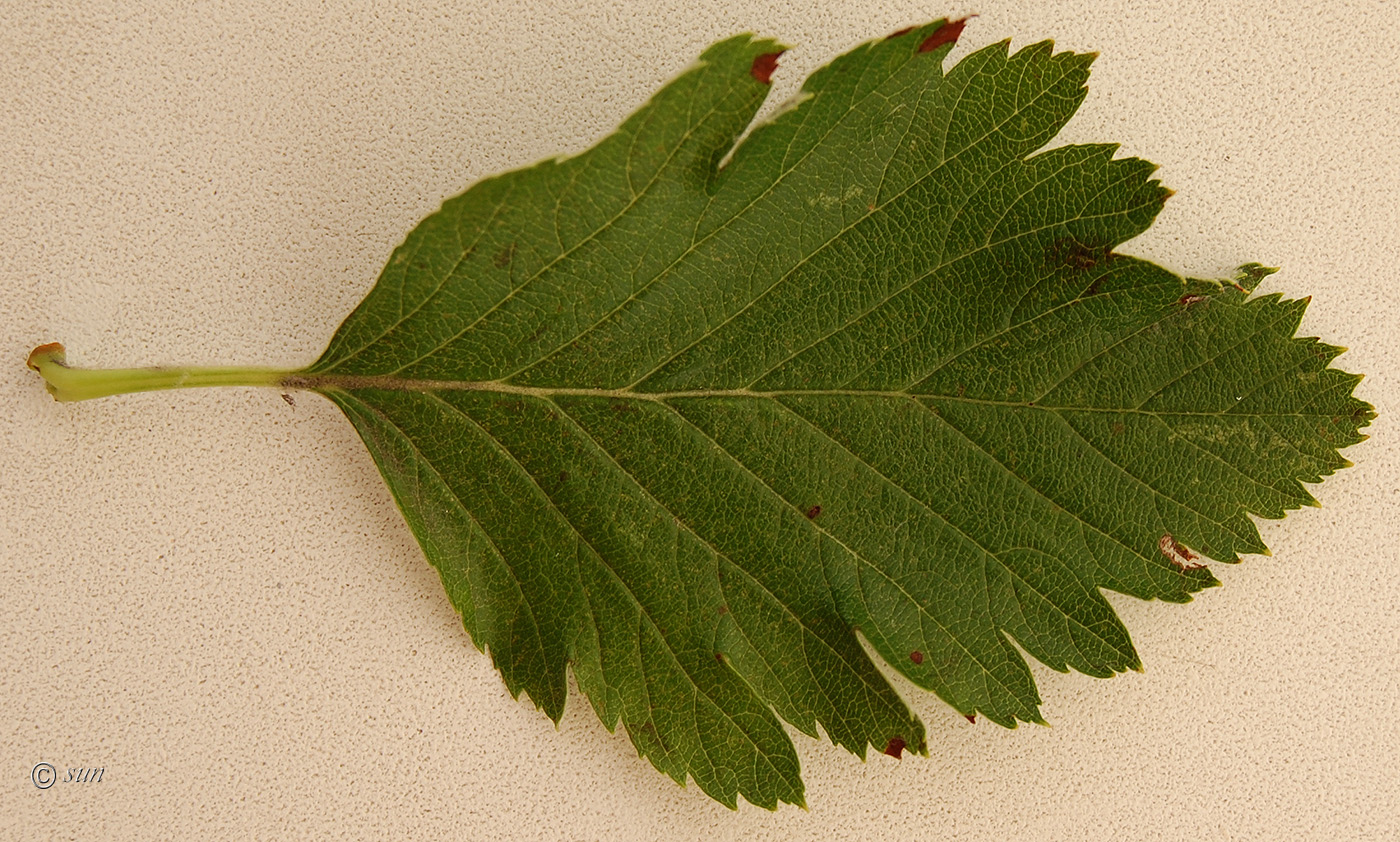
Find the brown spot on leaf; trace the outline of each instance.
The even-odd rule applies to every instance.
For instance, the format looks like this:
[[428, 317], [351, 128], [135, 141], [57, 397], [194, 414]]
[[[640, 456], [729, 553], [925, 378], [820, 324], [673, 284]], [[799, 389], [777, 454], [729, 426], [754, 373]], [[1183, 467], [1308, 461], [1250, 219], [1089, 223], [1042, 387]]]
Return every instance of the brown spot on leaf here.
[[805, 511], [805, 515], [809, 520], [813, 520], [821, 514], [823, 508], [819, 505], [814, 505]]
[[1125, 425], [1121, 422], [1114, 422], [1111, 427], [1111, 431], [1114, 436], [1121, 435], [1125, 430]]
[[912, 662], [917, 665], [921, 665], [924, 660], [924, 654], [919, 650], [913, 650], [909, 656]]
[[722, 663], [724, 662], [724, 657], [722, 653], [716, 652], [715, 654], [715, 658], [717, 662]]
[[1207, 296], [1200, 294], [1188, 294], [1181, 297], [1177, 303], [1184, 308], [1188, 308], [1193, 305], [1206, 300]]
[[1175, 540], [1171, 533], [1166, 533], [1159, 540], [1159, 550], [1180, 570], [1201, 569], [1204, 565], [1197, 563], [1198, 556]]
[[667, 745], [660, 735], [652, 721], [648, 720], [637, 727], [637, 733], [646, 737], [645, 741], [666, 749]]
[[946, 21], [936, 30], [923, 41], [917, 51], [923, 53], [931, 51], [943, 45], [956, 42], [965, 26], [970, 16], [953, 21]]
[[294, 408], [296, 405], [295, 401], [292, 395], [286, 393], [282, 393], [281, 398], [290, 406]]
[[727, 605], [723, 605], [719, 607], [718, 612], [719, 615], [723, 615], [728, 614], [730, 609]]
[[560, 483], [569, 481], [569, 473], [566, 471], [561, 471], [558, 476]]
[[777, 59], [781, 56], [783, 51], [758, 55], [754, 59], [749, 73], [758, 81], [764, 84], [770, 84], [772, 74], [778, 67]]
[[493, 264], [497, 269], [502, 269], [511, 263], [516, 249], [516, 244], [512, 242], [500, 251], [493, 259]]
[[898, 759], [902, 757], [902, 752], [905, 748], [907, 744], [903, 738], [899, 737], [893, 737], [888, 742], [884, 750], [885, 754]]
[[1091, 271], [1116, 256], [1108, 246], [1086, 244], [1071, 238], [1063, 238], [1051, 244], [1050, 262], [1083, 272]]

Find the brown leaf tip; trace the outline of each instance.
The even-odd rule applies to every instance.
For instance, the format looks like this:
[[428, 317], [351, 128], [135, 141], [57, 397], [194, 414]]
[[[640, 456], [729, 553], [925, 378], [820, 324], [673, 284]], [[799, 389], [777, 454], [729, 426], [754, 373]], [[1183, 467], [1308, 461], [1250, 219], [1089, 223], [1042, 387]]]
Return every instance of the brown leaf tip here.
[[909, 27], [906, 27], [893, 32], [888, 35], [885, 40], [891, 40], [907, 34], [913, 30], [913, 26]]
[[965, 717], [971, 724], [976, 724], [976, 714], [966, 714]]
[[924, 660], [924, 654], [919, 650], [913, 650], [909, 656], [912, 662], [917, 665], [921, 665]]
[[960, 19], [945, 22], [922, 42], [918, 49], [920, 53], [929, 52], [943, 45], [956, 42], [970, 17], [975, 17], [971, 15]]
[[903, 738], [899, 737], [894, 737], [889, 740], [884, 750], [885, 754], [895, 758], [900, 759], [907, 744]]
[[777, 59], [782, 55], [784, 51], [760, 54], [754, 58], [750, 72], [753, 77], [762, 84], [770, 84], [772, 75], [778, 66]]

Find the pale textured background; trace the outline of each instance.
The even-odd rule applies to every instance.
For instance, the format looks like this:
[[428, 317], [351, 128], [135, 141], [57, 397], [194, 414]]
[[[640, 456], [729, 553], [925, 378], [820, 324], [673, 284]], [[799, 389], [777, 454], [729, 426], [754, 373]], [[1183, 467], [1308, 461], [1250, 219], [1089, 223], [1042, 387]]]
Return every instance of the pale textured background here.
[[[292, 0], [215, 3], [4, 3], [0, 14], [0, 815], [3, 838], [451, 837], [473, 839], [1392, 839], [1400, 832], [1400, 590], [1394, 527], [1400, 496], [1400, 445], [1394, 423], [1400, 307], [1400, 14], [1393, 3], [991, 2], [942, 8], [918, 2], [660, 0], [635, 6], [483, 0], [353, 7]], [[933, 16], [980, 11], [951, 58], [1003, 37], [1100, 52], [1085, 105], [1060, 141], [1121, 140], [1124, 153], [1150, 158], [1176, 193], [1152, 230], [1126, 249], [1191, 274], [1220, 274], [1249, 259], [1284, 267], [1264, 289], [1314, 297], [1303, 330], [1351, 347], [1339, 364], [1370, 375], [1359, 391], [1382, 411], [1371, 441], [1347, 451], [1356, 466], [1314, 489], [1323, 505], [1262, 526], [1275, 556], [1216, 571], [1226, 585], [1183, 607], [1114, 597], [1147, 667], [1108, 682], [1034, 666], [1054, 728], [971, 726], [932, 696], [899, 685], [929, 726], [930, 759], [859, 759], [798, 734], [811, 809], [729, 811], [656, 773], [576, 695], [558, 730], [528, 703], [511, 701], [486, 657], [473, 649], [351, 427], [327, 401], [305, 394], [290, 408], [275, 391], [239, 389], [159, 393], [59, 406], [22, 362], [36, 343], [64, 341], [75, 365], [230, 364], [297, 366], [312, 361], [408, 229], [476, 177], [589, 145], [715, 38], [750, 29], [796, 44], [774, 81], [773, 102], [787, 97], [809, 70], [857, 42]], [[28, 772], [36, 762], [106, 768], [101, 784], [36, 790]]]

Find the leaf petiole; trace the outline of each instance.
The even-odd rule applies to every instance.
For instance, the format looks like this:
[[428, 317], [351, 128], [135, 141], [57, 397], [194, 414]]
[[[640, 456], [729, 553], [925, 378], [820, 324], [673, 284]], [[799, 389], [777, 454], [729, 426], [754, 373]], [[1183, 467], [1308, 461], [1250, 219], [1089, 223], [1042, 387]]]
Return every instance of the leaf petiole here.
[[85, 369], [68, 367], [64, 347], [58, 343], [50, 343], [34, 348], [26, 364], [45, 378], [47, 391], [57, 400], [64, 402], [85, 400], [128, 393], [169, 389], [217, 386], [280, 386], [293, 372], [260, 368], [216, 367], [163, 367], [120, 369]]

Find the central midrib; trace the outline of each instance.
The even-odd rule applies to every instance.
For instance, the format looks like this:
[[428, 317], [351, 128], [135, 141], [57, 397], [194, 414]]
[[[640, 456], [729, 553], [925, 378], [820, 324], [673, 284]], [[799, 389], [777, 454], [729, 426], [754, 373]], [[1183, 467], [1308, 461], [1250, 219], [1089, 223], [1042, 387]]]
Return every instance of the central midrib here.
[[665, 392], [641, 392], [625, 388], [619, 389], [576, 387], [531, 387], [492, 381], [466, 381], [409, 379], [386, 375], [294, 374], [282, 378], [276, 385], [285, 389], [357, 391], [366, 390], [430, 393], [450, 391], [467, 391], [545, 399], [560, 397], [588, 397], [621, 400], [641, 400], [659, 403], [688, 398], [743, 398], [776, 399], [791, 397], [825, 397], [927, 399], [965, 404], [975, 404], [1010, 409], [1018, 408], [1081, 412], [1095, 412], [1157, 416], [1205, 416], [1302, 415], [1306, 413], [1245, 413], [1221, 411], [1150, 411], [1129, 407], [1105, 407], [1047, 404], [1030, 401], [1001, 401], [953, 395], [895, 390], [795, 389], [763, 391], [747, 389], [701, 389]]
[[[735, 397], [775, 399], [785, 397], [810, 396], [883, 397], [897, 398], [934, 397], [967, 400], [948, 396], [894, 390], [798, 389], [759, 391], [744, 388], [732, 389], [697, 389], [663, 392], [644, 392], [626, 388], [615, 389], [579, 387], [530, 387], [495, 381], [467, 381], [412, 379], [386, 375], [292, 374], [279, 381], [277, 385], [287, 389], [327, 390], [332, 389], [351, 391], [366, 389], [407, 392], [471, 391], [549, 399], [557, 397], [589, 397], [660, 402], [683, 398], [716, 398]], [[1034, 406], [1023, 402], [1015, 405]]]

